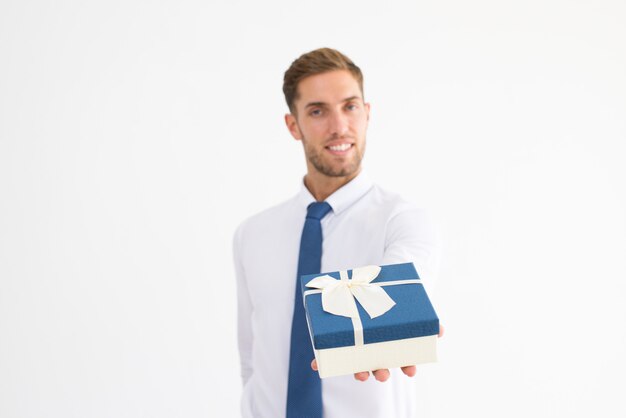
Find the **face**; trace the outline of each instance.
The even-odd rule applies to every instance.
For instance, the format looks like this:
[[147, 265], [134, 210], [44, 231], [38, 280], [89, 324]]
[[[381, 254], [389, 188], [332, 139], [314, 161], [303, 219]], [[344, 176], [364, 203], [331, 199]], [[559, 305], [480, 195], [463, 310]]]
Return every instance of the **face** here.
[[365, 149], [365, 140], [369, 117], [369, 104], [364, 102], [357, 80], [346, 70], [339, 70], [306, 77], [298, 83], [298, 96], [294, 103], [295, 113], [286, 115], [285, 120], [292, 136], [297, 140], [302, 140], [309, 174], [315, 173], [330, 177], [340, 177], [353, 176], [358, 173]]

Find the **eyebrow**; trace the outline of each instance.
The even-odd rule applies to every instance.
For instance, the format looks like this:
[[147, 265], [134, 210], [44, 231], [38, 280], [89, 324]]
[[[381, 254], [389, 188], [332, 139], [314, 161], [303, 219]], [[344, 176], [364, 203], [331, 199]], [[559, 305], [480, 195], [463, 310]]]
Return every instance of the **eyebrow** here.
[[[309, 102], [305, 107], [305, 109], [310, 107], [317, 106], [325, 106], [328, 104], [324, 102]], [[346, 98], [341, 101], [342, 103], [344, 102], [348, 102], [357, 99], [361, 99], [361, 97], [359, 96], [353, 96]]]

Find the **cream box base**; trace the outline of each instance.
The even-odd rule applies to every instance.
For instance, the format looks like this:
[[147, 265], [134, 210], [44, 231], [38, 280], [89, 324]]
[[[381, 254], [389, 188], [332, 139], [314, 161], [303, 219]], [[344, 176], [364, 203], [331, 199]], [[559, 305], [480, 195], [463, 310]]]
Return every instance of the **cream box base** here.
[[314, 350], [320, 378], [330, 377], [380, 369], [388, 369], [431, 362], [436, 362], [436, 351], [437, 335], [427, 336], [353, 346]]

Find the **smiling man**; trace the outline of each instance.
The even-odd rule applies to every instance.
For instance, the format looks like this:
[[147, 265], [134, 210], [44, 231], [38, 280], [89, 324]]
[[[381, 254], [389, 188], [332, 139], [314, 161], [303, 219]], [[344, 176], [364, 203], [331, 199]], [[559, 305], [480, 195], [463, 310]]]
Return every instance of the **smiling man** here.
[[330, 71], [307, 76], [295, 85], [288, 77], [300, 76], [298, 67], [292, 68], [292, 74], [287, 72], [284, 90], [286, 96], [294, 95], [288, 99], [291, 112], [285, 116], [286, 125], [295, 139], [302, 141], [307, 163], [307, 174], [304, 179], [305, 184], [317, 201], [322, 201], [337, 189], [350, 181], [359, 174], [365, 147], [365, 136], [369, 118], [369, 104], [364, 102], [362, 91], [362, 76], [355, 76], [347, 69]]
[[283, 91], [290, 113], [285, 116], [286, 126], [293, 137], [302, 143], [307, 167], [300, 191], [295, 197], [253, 216], [240, 225], [234, 236], [234, 255], [237, 281], [239, 346], [243, 384], [242, 413], [244, 417], [278, 418], [415, 417], [415, 366], [409, 366], [396, 370], [372, 370], [375, 379], [368, 379], [370, 371], [320, 380], [317, 372], [297, 280], [300, 275], [348, 269], [359, 266], [413, 262], [426, 285], [430, 285], [436, 276], [440, 254], [439, 240], [424, 211], [374, 184], [361, 169], [371, 106], [364, 101], [362, 72], [350, 59], [336, 50], [323, 48], [303, 55], [293, 62], [284, 77]]

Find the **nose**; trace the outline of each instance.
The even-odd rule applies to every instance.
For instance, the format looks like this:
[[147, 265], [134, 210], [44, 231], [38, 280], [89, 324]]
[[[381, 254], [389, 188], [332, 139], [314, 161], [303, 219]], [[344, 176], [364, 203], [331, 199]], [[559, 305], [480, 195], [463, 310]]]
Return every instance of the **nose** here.
[[338, 136], [340, 137], [348, 133], [349, 123], [347, 116], [340, 112], [340, 111], [332, 112], [329, 122], [329, 126], [330, 132], [333, 136]]

